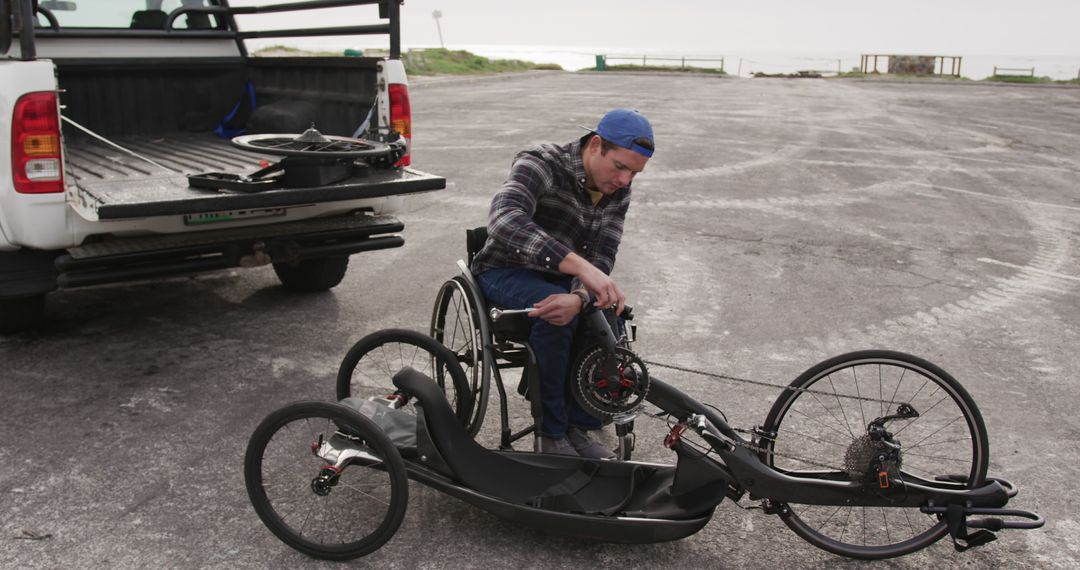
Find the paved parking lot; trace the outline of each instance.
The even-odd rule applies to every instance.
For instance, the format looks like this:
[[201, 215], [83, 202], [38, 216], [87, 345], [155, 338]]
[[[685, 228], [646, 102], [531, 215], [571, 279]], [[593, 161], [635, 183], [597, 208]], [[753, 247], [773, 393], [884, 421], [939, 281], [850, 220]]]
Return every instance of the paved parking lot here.
[[[0, 568], [136, 567], [332, 567], [292, 551], [266, 531], [248, 503], [242, 479], [242, 456], [248, 437], [261, 417], [294, 399], [332, 399], [334, 373], [352, 341], [385, 326], [426, 329], [435, 292], [464, 254], [464, 229], [485, 223], [488, 200], [501, 183], [516, 151], [533, 143], [572, 140], [611, 106], [636, 106], [654, 121], [659, 151], [634, 186], [634, 198], [615, 274], [638, 311], [638, 352], [654, 360], [782, 385], [827, 356], [858, 349], [890, 348], [918, 354], [942, 366], [969, 388], [991, 432], [991, 474], [1014, 480], [1022, 488], [1014, 506], [1038, 510], [1049, 519], [1043, 531], [1001, 533], [998, 543], [960, 554], [945, 541], [888, 567], [940, 566], [1073, 568], [1080, 564], [1080, 502], [1070, 486], [1078, 478], [1080, 326], [1080, 89], [1007, 86], [548, 73], [513, 78], [417, 83], [413, 88], [415, 167], [447, 177], [448, 190], [407, 199], [405, 248], [355, 255], [345, 282], [331, 293], [299, 297], [283, 293], [269, 267], [53, 294], [44, 330], [0, 339]], [[362, 567], [857, 567], [802, 542], [776, 518], [724, 503], [704, 531], [680, 542], [638, 546], [602, 544], [549, 536], [502, 522], [478, 510], [414, 483], [404, 525], [383, 549], [350, 565]], [[724, 409], [733, 424], [748, 427], [761, 423], [778, 391], [688, 374], [655, 374]], [[639, 425], [640, 439], [662, 438], [663, 426]]]

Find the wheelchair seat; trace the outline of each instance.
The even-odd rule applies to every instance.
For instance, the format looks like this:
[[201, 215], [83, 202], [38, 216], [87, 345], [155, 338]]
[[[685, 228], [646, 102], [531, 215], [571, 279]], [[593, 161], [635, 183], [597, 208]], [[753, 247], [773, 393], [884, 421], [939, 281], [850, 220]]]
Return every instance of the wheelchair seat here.
[[[497, 342], [507, 342], [524, 343], [528, 341], [531, 332], [532, 322], [525, 314], [515, 314], [504, 316], [497, 320], [491, 320], [489, 314], [481, 317], [491, 322], [491, 331]], [[481, 226], [476, 228], [466, 230], [467, 237], [466, 243], [468, 258], [468, 266], [463, 269], [475, 280], [471, 273], [471, 265], [473, 260], [486, 243], [488, 236], [487, 227]], [[504, 309], [508, 308], [491, 303], [485, 298], [488, 309], [495, 308]], [[483, 296], [482, 291], [477, 284], [476, 291], [478, 295]]]

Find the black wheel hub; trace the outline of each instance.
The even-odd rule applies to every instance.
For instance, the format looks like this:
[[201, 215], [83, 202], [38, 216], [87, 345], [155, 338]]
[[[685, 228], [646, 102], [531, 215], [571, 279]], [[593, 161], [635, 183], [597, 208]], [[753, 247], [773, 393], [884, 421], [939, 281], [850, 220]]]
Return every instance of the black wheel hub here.
[[311, 483], [311, 488], [314, 493], [319, 496], [325, 496], [329, 495], [333, 487], [337, 485], [340, 475], [340, 471], [332, 467], [328, 466], [321, 470], [319, 475], [314, 478]]

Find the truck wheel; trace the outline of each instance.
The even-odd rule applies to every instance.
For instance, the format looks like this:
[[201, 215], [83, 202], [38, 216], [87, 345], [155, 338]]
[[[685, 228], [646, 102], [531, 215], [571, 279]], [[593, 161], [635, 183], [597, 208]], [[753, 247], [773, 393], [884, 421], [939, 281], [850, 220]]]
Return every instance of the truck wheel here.
[[43, 314], [45, 295], [41, 294], [27, 297], [0, 299], [0, 334], [12, 333], [32, 328], [40, 323]]
[[274, 270], [282, 284], [287, 290], [299, 292], [316, 292], [329, 290], [341, 282], [347, 270], [348, 256], [340, 256], [306, 260], [294, 264], [286, 263], [273, 263]]

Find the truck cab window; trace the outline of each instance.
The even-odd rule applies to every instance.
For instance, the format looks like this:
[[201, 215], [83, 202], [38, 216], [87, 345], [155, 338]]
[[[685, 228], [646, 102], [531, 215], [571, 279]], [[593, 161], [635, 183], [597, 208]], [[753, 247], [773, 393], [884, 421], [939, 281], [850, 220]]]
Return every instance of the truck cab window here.
[[[51, 11], [61, 28], [130, 29], [164, 29], [168, 15], [175, 9], [183, 7], [214, 6], [220, 5], [216, 0], [112, 0], [100, 1], [80, 0], [78, 1], [42, 1], [40, 6]], [[191, 12], [180, 15], [173, 23], [173, 29], [178, 30], [216, 29], [222, 26], [216, 15], [202, 13]], [[44, 16], [38, 13], [38, 27], [48, 27], [49, 23]]]

